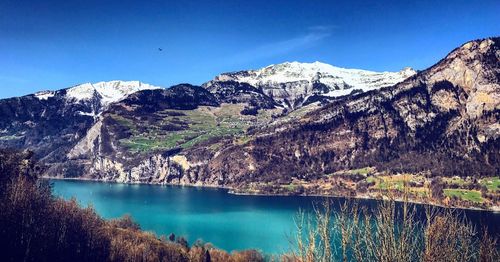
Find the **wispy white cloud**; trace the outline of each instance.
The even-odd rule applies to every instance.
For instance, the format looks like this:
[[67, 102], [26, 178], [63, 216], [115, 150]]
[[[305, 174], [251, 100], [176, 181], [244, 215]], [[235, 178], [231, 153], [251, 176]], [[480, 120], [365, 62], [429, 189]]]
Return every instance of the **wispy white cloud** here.
[[313, 26], [308, 28], [306, 33], [292, 38], [270, 43], [248, 50], [244, 51], [229, 58], [230, 63], [235, 64], [239, 64], [284, 54], [303, 49], [309, 48], [323, 40], [331, 36], [332, 32], [335, 27], [331, 26]]
[[312, 32], [330, 32], [338, 28], [338, 26], [334, 25], [316, 25], [308, 27], [308, 30]]

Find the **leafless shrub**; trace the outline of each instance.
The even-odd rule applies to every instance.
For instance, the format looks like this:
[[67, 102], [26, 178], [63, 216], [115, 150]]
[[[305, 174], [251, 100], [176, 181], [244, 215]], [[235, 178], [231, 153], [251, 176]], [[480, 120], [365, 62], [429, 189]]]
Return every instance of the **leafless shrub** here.
[[498, 248], [497, 238], [492, 238], [488, 233], [486, 229], [485, 228], [481, 239], [479, 250], [479, 258], [478, 260], [482, 262], [493, 261], [499, 261], [500, 259], [500, 254]]
[[139, 224], [135, 222], [129, 214], [126, 214], [120, 218], [111, 220], [108, 223], [113, 226], [120, 228], [126, 229], [139, 230], [141, 229]]
[[361, 208], [355, 200], [344, 202], [337, 211], [331, 212], [331, 202], [325, 202], [321, 209], [315, 209], [312, 217], [302, 211], [298, 213], [296, 221], [297, 233], [294, 240], [295, 248], [291, 254], [283, 257], [283, 261], [298, 261], [302, 262], [319, 261], [375, 261], [386, 262], [421, 261], [425, 262], [436, 261], [500, 261], [496, 239], [491, 237], [485, 232], [480, 238], [471, 223], [449, 210], [426, 207], [426, 220], [420, 221], [417, 217], [416, 206], [405, 201], [400, 206], [388, 195], [388, 199], [379, 203], [376, 209]]

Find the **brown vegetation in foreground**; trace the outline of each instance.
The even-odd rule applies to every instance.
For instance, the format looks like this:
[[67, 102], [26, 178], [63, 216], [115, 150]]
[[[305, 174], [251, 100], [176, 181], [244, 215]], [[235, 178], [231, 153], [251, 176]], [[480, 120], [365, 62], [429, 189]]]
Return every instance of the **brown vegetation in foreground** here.
[[37, 178], [37, 167], [31, 160], [31, 154], [0, 150], [0, 261], [201, 261], [264, 261], [263, 257], [259, 252], [252, 250], [230, 253], [217, 249], [210, 245], [199, 241], [190, 247], [185, 239], [171, 235], [169, 239], [159, 238], [151, 233], [141, 231], [139, 226], [127, 216], [117, 220], [106, 221], [96, 214], [92, 208], [80, 208], [75, 200], [67, 201], [53, 198], [49, 186]]
[[402, 203], [402, 208], [396, 208], [396, 201], [392, 200], [380, 202], [376, 209], [371, 211], [366, 208], [360, 208], [356, 202], [345, 202], [338, 211], [332, 211], [331, 204], [327, 201], [320, 208], [316, 208], [314, 216], [310, 217], [301, 212], [297, 217], [296, 221], [298, 232], [293, 241], [295, 249], [292, 254], [286, 257], [287, 261], [301, 262], [358, 261], [401, 262], [412, 261], [433, 262], [482, 261], [500, 261], [500, 255], [496, 237], [489, 236], [485, 228], [480, 235], [472, 225], [465, 220], [460, 218], [451, 211], [445, 211], [427, 205], [425, 212], [425, 222], [419, 222], [416, 216], [416, 206], [407, 202]]

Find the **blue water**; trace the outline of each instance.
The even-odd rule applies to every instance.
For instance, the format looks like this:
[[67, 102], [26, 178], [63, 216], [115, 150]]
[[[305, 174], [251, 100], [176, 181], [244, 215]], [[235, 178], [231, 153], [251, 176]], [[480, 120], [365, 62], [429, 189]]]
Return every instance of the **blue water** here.
[[[294, 217], [299, 209], [311, 211], [314, 203], [322, 202], [319, 197], [267, 196], [242, 196], [229, 194], [223, 189], [174, 186], [138, 185], [81, 181], [52, 180], [54, 195], [68, 199], [75, 197], [82, 206], [92, 205], [100, 215], [107, 219], [120, 217], [125, 214], [130, 214], [141, 226], [145, 230], [152, 231], [159, 235], [168, 235], [172, 233], [186, 237], [190, 243], [198, 239], [207, 241], [222, 249], [229, 250], [258, 249], [264, 252], [277, 254], [289, 251], [289, 236], [294, 232]], [[464, 211], [467, 217], [478, 226], [487, 225], [492, 234], [496, 235], [500, 234], [500, 215], [488, 212], [470, 211]], [[376, 205], [376, 201], [368, 200], [361, 200], [362, 205]], [[342, 202], [343, 198], [333, 198], [337, 202]]]

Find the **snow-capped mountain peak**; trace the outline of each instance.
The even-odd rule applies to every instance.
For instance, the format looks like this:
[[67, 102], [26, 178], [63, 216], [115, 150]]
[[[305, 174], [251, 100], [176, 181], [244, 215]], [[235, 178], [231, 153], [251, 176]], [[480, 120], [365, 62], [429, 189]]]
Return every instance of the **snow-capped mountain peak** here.
[[377, 86], [383, 84], [391, 85], [401, 81], [415, 74], [416, 71], [408, 67], [398, 72], [378, 72], [356, 69], [348, 69], [334, 66], [317, 61], [312, 63], [302, 63], [294, 61], [295, 62], [286, 62], [279, 64], [275, 64], [267, 66], [261, 69], [222, 74], [216, 77], [216, 80], [222, 80], [230, 78], [239, 82], [246, 82], [250, 84], [257, 85], [276, 83], [283, 83], [299, 81], [312, 81], [319, 77], [320, 82], [327, 84], [336, 84], [340, 81], [334, 81], [334, 79], [342, 79], [348, 84], [355, 87], [368, 87]]
[[[312, 95], [320, 95], [332, 97], [347, 95], [353, 92], [363, 92], [393, 85], [404, 80], [409, 77], [415, 75], [416, 71], [410, 68], [405, 68], [398, 72], [378, 72], [356, 69], [348, 69], [334, 66], [317, 61], [312, 63], [301, 63], [296, 61], [270, 65], [260, 69], [221, 74], [212, 81], [234, 81], [242, 83], [246, 83], [262, 89], [266, 94], [276, 99], [280, 100], [285, 107], [295, 107], [305, 101]], [[210, 86], [211, 82], [209, 82], [205, 85]]]
[[137, 81], [122, 81], [116, 80], [114, 81], [100, 82], [92, 84], [93, 83], [86, 83], [69, 88], [66, 92], [67, 99], [73, 99], [77, 101], [88, 100], [92, 99], [95, 95], [99, 95], [101, 101], [101, 105], [106, 106], [112, 103], [117, 102], [123, 99], [129, 95], [138, 91], [145, 90], [160, 89], [161, 87], [151, 85], [147, 84]]

